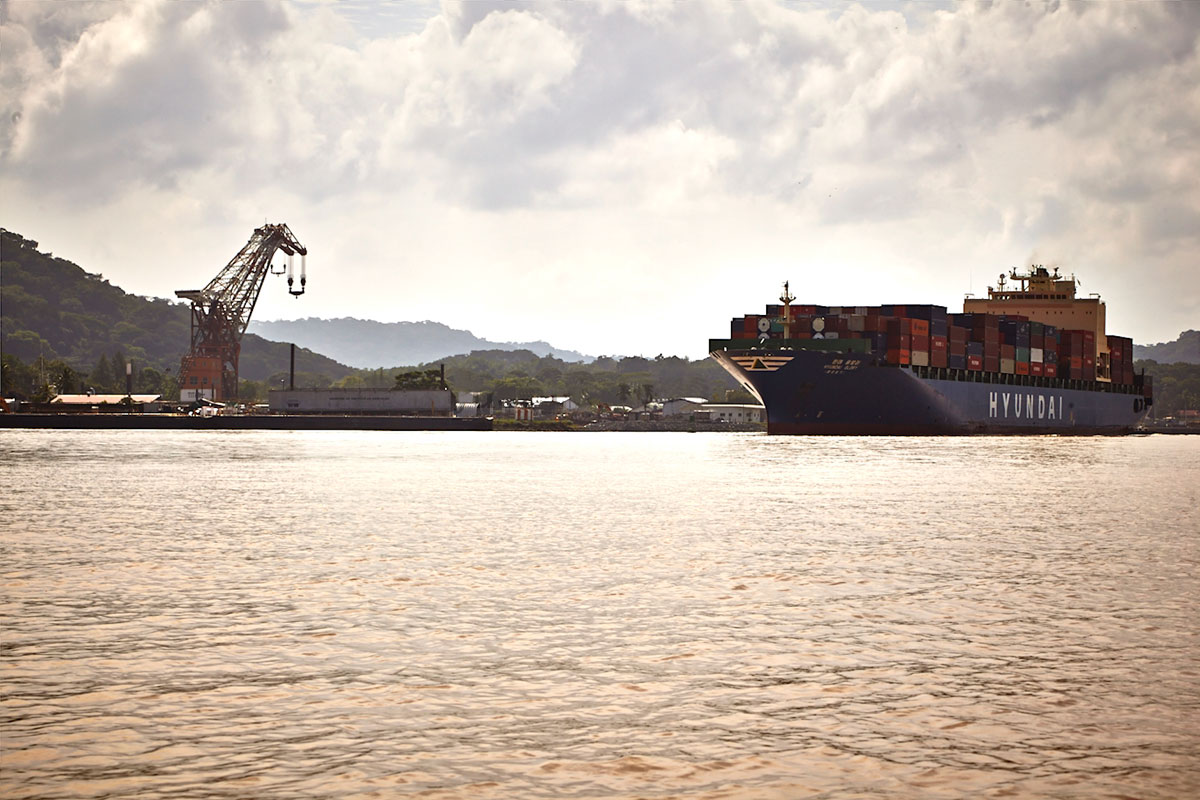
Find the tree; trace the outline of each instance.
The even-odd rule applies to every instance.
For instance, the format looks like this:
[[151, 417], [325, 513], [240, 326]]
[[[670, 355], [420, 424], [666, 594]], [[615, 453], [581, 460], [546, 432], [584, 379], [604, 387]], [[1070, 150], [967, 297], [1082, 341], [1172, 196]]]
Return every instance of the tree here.
[[134, 377], [134, 390], [138, 393], [161, 394], [164, 380], [164, 374], [152, 367], [143, 367]]
[[113, 373], [112, 390], [124, 393], [126, 386], [126, 357], [122, 349], [118, 347], [113, 356], [111, 363], [111, 368]]
[[394, 389], [410, 391], [433, 390], [439, 390], [447, 387], [443, 384], [441, 377], [441, 371], [437, 369], [417, 370], [400, 373], [396, 375]]
[[56, 388], [58, 394], [73, 394], [78, 392], [80, 388], [79, 374], [62, 360], [55, 360], [46, 366], [48, 382]]
[[88, 379], [90, 387], [101, 393], [110, 391], [114, 382], [113, 373], [106, 356], [102, 354], [93, 370], [89, 375]]

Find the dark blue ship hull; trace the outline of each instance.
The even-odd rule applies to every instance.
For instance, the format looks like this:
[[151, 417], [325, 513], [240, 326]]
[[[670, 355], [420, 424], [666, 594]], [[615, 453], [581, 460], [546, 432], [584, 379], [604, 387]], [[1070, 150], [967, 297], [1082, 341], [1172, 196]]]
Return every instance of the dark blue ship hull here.
[[885, 435], [1010, 434], [1125, 434], [1133, 431], [1146, 414], [1146, 400], [1130, 387], [1004, 374], [890, 365], [872, 353], [795, 349], [713, 349], [711, 355], [742, 384], [760, 398], [767, 412], [769, 434]]

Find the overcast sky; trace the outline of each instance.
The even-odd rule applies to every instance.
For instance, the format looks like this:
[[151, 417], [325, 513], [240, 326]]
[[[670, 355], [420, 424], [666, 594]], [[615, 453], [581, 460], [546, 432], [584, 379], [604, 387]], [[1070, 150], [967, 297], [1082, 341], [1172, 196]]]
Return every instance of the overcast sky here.
[[1200, 3], [803, 3], [649, 0], [529, 3], [75, 2], [17, 0], [0, 4], [0, 223], [133, 293], [165, 297], [206, 284], [264, 221], [286, 222], [309, 249], [309, 293], [294, 301], [278, 278], [266, 284], [255, 318], [334, 317], [439, 321], [493, 340], [543, 340], [590, 354], [705, 356], [707, 338], [725, 336], [729, 319], [774, 302], [785, 279], [802, 302], [857, 305], [932, 302], [960, 310], [964, 292], [983, 293], [1000, 272], [1032, 261], [1058, 265], [1108, 302], [1108, 330], [1150, 344], [1200, 326]]

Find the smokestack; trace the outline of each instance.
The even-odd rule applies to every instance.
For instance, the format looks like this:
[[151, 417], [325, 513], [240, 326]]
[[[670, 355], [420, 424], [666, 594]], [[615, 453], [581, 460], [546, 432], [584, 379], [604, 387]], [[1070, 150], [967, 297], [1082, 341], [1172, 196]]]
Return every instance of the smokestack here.
[[289, 387], [290, 390], [294, 390], [295, 364], [295, 345], [293, 342], [290, 347]]

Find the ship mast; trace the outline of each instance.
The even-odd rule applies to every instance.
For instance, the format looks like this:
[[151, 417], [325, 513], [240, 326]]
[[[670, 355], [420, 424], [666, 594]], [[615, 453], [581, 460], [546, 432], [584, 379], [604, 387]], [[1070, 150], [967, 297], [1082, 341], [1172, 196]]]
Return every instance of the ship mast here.
[[779, 299], [784, 304], [783, 313], [783, 337], [785, 341], [790, 339], [790, 303], [796, 299], [789, 291], [789, 282], [785, 281], [783, 287], [783, 291]]

